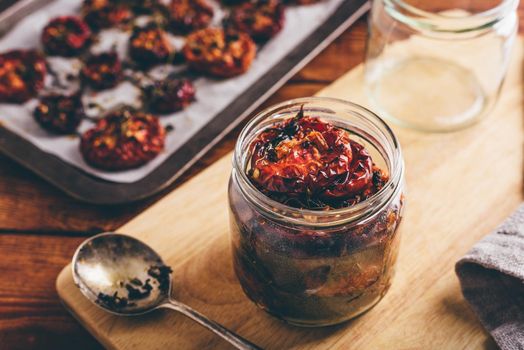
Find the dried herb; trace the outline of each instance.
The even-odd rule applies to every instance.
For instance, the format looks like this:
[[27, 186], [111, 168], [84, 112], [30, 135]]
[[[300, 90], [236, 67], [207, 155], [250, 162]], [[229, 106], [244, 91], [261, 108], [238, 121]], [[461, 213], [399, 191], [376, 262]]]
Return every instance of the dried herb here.
[[156, 279], [159, 283], [159, 289], [163, 291], [167, 291], [169, 289], [170, 283], [170, 277], [169, 277], [172, 272], [172, 270], [169, 266], [163, 265], [156, 265], [151, 267], [148, 271], [148, 275]]
[[131, 282], [135, 281], [134, 286], [130, 283], [125, 284], [125, 287], [128, 292], [128, 296], [129, 300], [138, 300], [147, 298], [150, 295], [153, 288], [150, 284], [150, 279], [148, 279], [144, 282], [143, 283], [139, 280], [135, 278]]
[[99, 293], [97, 299], [97, 303], [106, 305], [109, 309], [114, 309], [116, 310], [124, 308], [128, 306], [129, 306], [128, 298], [124, 297], [120, 297], [118, 296], [118, 292], [116, 292], [112, 295], [105, 294], [103, 293]]

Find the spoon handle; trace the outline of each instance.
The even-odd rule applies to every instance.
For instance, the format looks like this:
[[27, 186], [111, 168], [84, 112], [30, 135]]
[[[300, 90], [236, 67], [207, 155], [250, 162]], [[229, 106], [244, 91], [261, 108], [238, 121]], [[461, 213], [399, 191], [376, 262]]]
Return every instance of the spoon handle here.
[[169, 300], [169, 302], [160, 305], [159, 307], [171, 309], [179, 312], [203, 326], [233, 345], [236, 349], [245, 350], [263, 350], [261, 348], [213, 321], [188, 306], [175, 300]]

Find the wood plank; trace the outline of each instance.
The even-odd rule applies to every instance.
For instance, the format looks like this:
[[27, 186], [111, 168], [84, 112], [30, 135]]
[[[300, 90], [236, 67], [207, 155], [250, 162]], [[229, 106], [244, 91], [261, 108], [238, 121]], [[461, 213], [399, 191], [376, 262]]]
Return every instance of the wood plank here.
[[[463, 298], [453, 268], [456, 261], [514, 210], [522, 200], [523, 137], [522, 72], [524, 41], [521, 37], [518, 41], [506, 85], [496, 110], [481, 123], [464, 131], [450, 134], [425, 134], [394, 128], [401, 141], [406, 162], [408, 191], [407, 196], [408, 206], [401, 230], [403, 237], [395, 282], [382, 302], [369, 312], [344, 325], [320, 329], [304, 329], [288, 326], [257, 309], [243, 294], [233, 272], [229, 247], [227, 200], [227, 181], [231, 166], [229, 154], [120, 229], [151, 244], [173, 268], [176, 283], [174, 297], [192, 306], [267, 349], [310, 349], [319, 348], [342, 349], [418, 348], [467, 349], [494, 348], [494, 343], [481, 326]], [[226, 344], [191, 322], [174, 313], [160, 312], [146, 317], [126, 319], [110, 316], [89, 303], [72, 283], [71, 272], [68, 266], [61, 274], [57, 283], [59, 294], [84, 325], [107, 347], [116, 349], [177, 347], [186, 349], [227, 348]], [[324, 96], [339, 97], [367, 104], [362, 87], [363, 70], [360, 66], [320, 93]]]
[[83, 237], [38, 236], [36, 235], [0, 234], [0, 252], [2, 271], [2, 278], [0, 278], [0, 349], [64, 349], [74, 347], [80, 349], [93, 349], [101, 346], [65, 311], [56, 294], [54, 277], [70, 259], [76, 248], [82, 241]]

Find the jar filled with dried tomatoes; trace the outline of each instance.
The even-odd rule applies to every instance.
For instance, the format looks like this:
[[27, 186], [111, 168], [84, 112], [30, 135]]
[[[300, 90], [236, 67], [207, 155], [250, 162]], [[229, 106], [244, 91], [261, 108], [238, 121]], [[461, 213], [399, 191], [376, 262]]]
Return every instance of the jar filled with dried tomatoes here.
[[244, 291], [251, 300], [270, 314], [292, 324], [304, 326], [323, 326], [341, 323], [364, 312], [376, 304], [386, 293], [392, 280], [400, 239], [398, 229], [404, 208], [404, 164], [399, 143], [392, 131], [381, 119], [369, 110], [349, 102], [325, 98], [306, 98], [283, 103], [263, 111], [244, 128], [236, 145], [229, 187], [229, 200], [231, 235], [234, 269]]

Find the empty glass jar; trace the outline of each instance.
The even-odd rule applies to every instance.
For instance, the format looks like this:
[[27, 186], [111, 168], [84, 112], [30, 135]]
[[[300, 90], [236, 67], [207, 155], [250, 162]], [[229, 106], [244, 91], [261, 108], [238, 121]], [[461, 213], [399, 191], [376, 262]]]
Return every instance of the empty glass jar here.
[[404, 126], [421, 130], [445, 132], [467, 127], [477, 121], [492, 109], [498, 97], [508, 66], [512, 44], [516, 35], [518, 24], [516, 10], [519, 0], [451, 0], [433, 1], [411, 0], [375, 0], [372, 9], [366, 64], [366, 86], [374, 108], [385, 118]]

